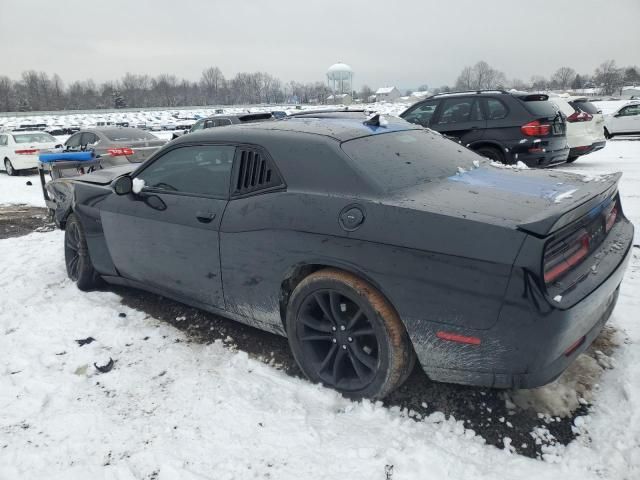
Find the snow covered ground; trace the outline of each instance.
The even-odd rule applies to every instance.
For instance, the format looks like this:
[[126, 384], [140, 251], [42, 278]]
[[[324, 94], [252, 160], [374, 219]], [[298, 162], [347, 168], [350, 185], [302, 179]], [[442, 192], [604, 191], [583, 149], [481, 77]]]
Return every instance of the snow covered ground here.
[[[576, 419], [575, 426], [582, 434], [567, 447], [547, 447], [543, 462], [513, 454], [506, 437], [504, 450], [485, 445], [484, 440], [455, 419], [438, 412], [418, 421], [402, 411], [366, 401], [357, 403], [342, 398], [334, 392], [289, 376], [220, 342], [209, 345], [193, 343], [180, 331], [139, 311], [123, 306], [118, 295], [108, 292], [80, 293], [66, 277], [62, 249], [63, 232], [56, 231], [0, 240], [0, 402], [0, 479], [184, 479], [288, 478], [413, 479], [599, 479], [634, 480], [640, 477], [640, 248], [636, 248], [611, 321], [621, 342], [613, 357], [613, 368], [605, 371], [596, 390], [589, 414]], [[615, 139], [604, 149], [563, 168], [592, 175], [623, 170], [621, 189], [625, 213], [640, 227], [640, 141]], [[9, 177], [0, 173], [0, 203], [41, 204], [36, 176]], [[109, 373], [99, 373], [95, 366], [106, 365], [111, 358], [116, 364]], [[543, 441], [547, 433], [539, 428], [530, 441]], [[81, 347], [75, 340], [93, 337], [93, 342]]]

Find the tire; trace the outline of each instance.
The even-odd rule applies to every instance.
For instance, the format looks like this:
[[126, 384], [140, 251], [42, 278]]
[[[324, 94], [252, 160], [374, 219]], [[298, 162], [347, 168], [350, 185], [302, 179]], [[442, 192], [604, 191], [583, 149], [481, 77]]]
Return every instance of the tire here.
[[68, 277], [75, 282], [79, 289], [85, 291], [92, 290], [101, 284], [100, 279], [92, 264], [89, 254], [83, 227], [77, 217], [72, 213], [68, 218], [66, 222], [64, 247], [65, 255], [65, 263]]
[[568, 157], [566, 161], [566, 163], [573, 163], [580, 157], [576, 156], [574, 157]]
[[503, 152], [496, 147], [486, 146], [482, 146], [474, 151], [480, 155], [490, 159], [490, 160], [502, 163], [506, 163], [505, 160], [505, 156]]
[[18, 173], [13, 166], [11, 162], [8, 158], [5, 158], [4, 163], [6, 173], [10, 176], [16, 176]]
[[605, 139], [609, 139], [613, 138], [613, 134], [612, 136], [606, 127], [604, 129], [604, 133]]
[[374, 287], [352, 274], [335, 269], [324, 269], [310, 275], [300, 282], [292, 294], [287, 310], [286, 325], [290, 347], [301, 370], [313, 383], [320, 383], [336, 390], [350, 398], [363, 398], [382, 399], [402, 384], [410, 374], [415, 364], [415, 354], [409, 337], [395, 309]]

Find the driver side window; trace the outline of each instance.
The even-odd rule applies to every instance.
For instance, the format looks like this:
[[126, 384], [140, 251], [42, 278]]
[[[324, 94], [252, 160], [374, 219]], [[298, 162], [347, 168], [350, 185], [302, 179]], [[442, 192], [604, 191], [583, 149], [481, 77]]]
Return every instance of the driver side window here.
[[428, 101], [421, 104], [409, 112], [404, 118], [406, 121], [428, 127], [431, 119], [439, 103], [438, 99], [432, 101]]
[[640, 114], [640, 105], [630, 105], [620, 110], [620, 116], [634, 116]]
[[192, 194], [228, 198], [231, 171], [236, 147], [225, 145], [206, 145], [204, 146], [188, 146], [177, 148], [168, 152], [144, 169], [136, 178], [144, 180], [146, 188], [158, 191]]

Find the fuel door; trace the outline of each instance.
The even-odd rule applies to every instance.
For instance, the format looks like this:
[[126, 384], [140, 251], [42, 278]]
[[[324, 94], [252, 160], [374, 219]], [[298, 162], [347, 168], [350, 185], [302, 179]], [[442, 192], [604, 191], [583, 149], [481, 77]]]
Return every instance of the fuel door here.
[[359, 205], [347, 205], [340, 213], [339, 218], [339, 222], [342, 228], [347, 231], [353, 231], [360, 227], [363, 223], [365, 219], [365, 213], [363, 208]]

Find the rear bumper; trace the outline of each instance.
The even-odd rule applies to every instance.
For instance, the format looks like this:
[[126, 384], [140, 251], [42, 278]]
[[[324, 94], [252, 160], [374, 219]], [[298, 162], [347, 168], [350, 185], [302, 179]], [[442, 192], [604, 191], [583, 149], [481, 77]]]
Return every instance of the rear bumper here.
[[12, 165], [15, 170], [33, 169], [38, 167], [38, 155], [16, 155], [10, 158], [10, 160]]
[[[606, 280], [580, 301], [564, 309], [559, 302], [548, 300], [525, 269], [516, 268], [506, 295], [503, 308], [496, 324], [486, 330], [456, 329], [443, 325], [429, 325], [429, 338], [423, 342], [414, 342], [416, 353], [425, 372], [433, 380], [445, 382], [496, 388], [534, 388], [553, 381], [596, 339], [615, 307], [621, 282], [632, 252], [633, 226], [626, 220], [620, 226], [619, 239], [627, 248], [616, 253], [617, 264]], [[461, 344], [436, 338], [439, 329], [465, 336], [480, 338], [480, 344]]]
[[571, 148], [569, 153], [569, 157], [576, 157], [585, 155], [602, 149], [606, 146], [606, 141], [599, 141], [601, 142], [596, 142], [590, 145], [582, 147], [575, 147]]
[[546, 167], [566, 162], [569, 156], [570, 150], [566, 143], [565, 137], [562, 137], [563, 140], [552, 140], [534, 144], [535, 143], [518, 144], [511, 149], [511, 154], [513, 163], [520, 161], [524, 162], [528, 166], [532, 168], [537, 168]]

